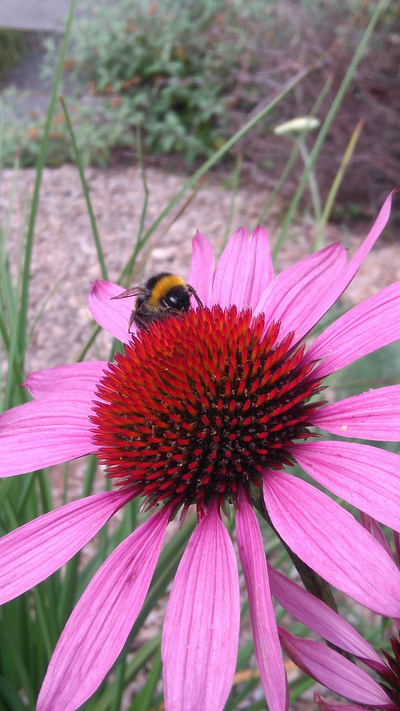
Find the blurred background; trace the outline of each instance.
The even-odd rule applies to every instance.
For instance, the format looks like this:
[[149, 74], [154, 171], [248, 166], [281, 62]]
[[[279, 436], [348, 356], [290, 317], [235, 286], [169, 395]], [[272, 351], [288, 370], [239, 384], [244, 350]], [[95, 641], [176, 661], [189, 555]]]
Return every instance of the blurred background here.
[[[377, 4], [374, 0], [285, 0], [190, 0], [182, 4], [174, 0], [118, 0], [112, 3], [87, 0], [77, 2], [65, 67], [62, 88], [84, 164], [103, 166], [123, 161], [132, 163], [136, 155], [137, 127], [141, 128], [144, 152], [168, 169], [188, 171], [209, 156], [278, 93], [290, 79], [306, 69], [310, 72], [268, 115], [233, 148], [223, 161], [226, 173], [238, 158], [245, 179], [273, 189], [293, 148], [293, 135], [286, 134], [277, 138], [273, 130], [283, 122], [312, 114], [323, 121]], [[335, 202], [332, 218], [373, 216], [390, 189], [400, 181], [400, 5], [395, 1], [387, 3], [321, 151], [315, 171], [322, 200], [327, 195], [351, 136], [360, 118], [364, 122], [358, 144]], [[16, 154], [21, 166], [33, 165], [37, 158], [59, 46], [69, 5], [68, 0], [15, 0], [0, 6], [1, 165], [13, 165]], [[46, 163], [54, 167], [72, 159], [71, 145], [62, 110], [55, 111]], [[299, 154], [282, 193], [290, 194], [297, 184], [305, 163]], [[313, 145], [315, 130], [306, 137], [310, 150]]]

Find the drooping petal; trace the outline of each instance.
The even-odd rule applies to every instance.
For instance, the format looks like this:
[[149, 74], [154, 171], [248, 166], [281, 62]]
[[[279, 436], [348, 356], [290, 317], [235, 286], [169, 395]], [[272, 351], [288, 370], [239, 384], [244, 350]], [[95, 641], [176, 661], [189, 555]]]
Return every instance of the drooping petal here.
[[378, 654], [374, 650], [352, 626], [327, 605], [293, 581], [287, 578], [272, 566], [268, 565], [268, 571], [272, 593], [280, 605], [299, 621], [331, 643], [367, 662], [372, 661], [382, 669], [386, 668]]
[[213, 303], [219, 303], [223, 308], [235, 303], [240, 310], [249, 307], [255, 308], [265, 288], [271, 281], [273, 274], [273, 270], [267, 233], [263, 228], [259, 227], [250, 236], [244, 228], [237, 230], [230, 239], [218, 262], [213, 281]]
[[315, 304], [343, 272], [346, 264], [346, 251], [338, 243], [327, 247], [305, 258], [298, 263], [286, 269], [277, 276], [263, 293], [255, 311], [256, 316], [260, 311], [265, 313], [267, 324], [273, 320], [281, 322], [280, 338], [283, 338], [289, 331], [294, 331], [294, 343], [298, 342], [311, 328], [313, 314], [315, 309]]
[[168, 521], [168, 512], [164, 509], [142, 525], [117, 547], [97, 572], [70, 616], [51, 659], [38, 700], [37, 711], [74, 711], [90, 697], [98, 687], [121, 651], [144, 601], [157, 563]]
[[379, 348], [394, 342], [400, 338], [400, 280], [354, 307], [333, 323], [318, 337], [307, 352], [307, 358], [314, 359], [326, 358], [313, 370], [313, 377], [320, 378], [344, 367]]
[[[362, 511], [360, 511], [360, 523], [378, 542], [385, 550], [388, 555], [392, 557], [392, 553], [389, 542], [386, 538], [378, 522], [374, 518]], [[396, 536], [396, 531], [393, 531], [394, 539]]]
[[344, 400], [329, 404], [314, 412], [310, 420], [313, 424], [328, 432], [338, 435], [381, 441], [400, 441], [400, 385], [393, 385], [355, 395]]
[[[388, 220], [390, 213], [392, 197], [397, 190], [396, 188], [389, 195], [385, 201], [373, 226], [370, 232], [345, 269], [333, 282], [331, 281], [328, 290], [321, 284], [321, 291], [315, 295], [312, 308], [307, 311], [307, 323], [303, 335], [312, 329], [327, 312], [338, 299], [345, 290], [355, 275], [366, 256], [383, 230]], [[287, 327], [290, 331], [290, 324], [290, 320]], [[296, 328], [296, 335], [299, 329]]]
[[397, 558], [399, 561], [400, 559], [400, 536], [398, 532], [394, 531], [394, 541]]
[[70, 392], [68, 399], [58, 400], [53, 398], [41, 399], [26, 403], [11, 409], [0, 416], [0, 478], [34, 471], [44, 467], [65, 462], [96, 451], [91, 437], [89, 416], [91, 412], [92, 403], [85, 394]]
[[81, 549], [97, 532], [110, 517], [132, 498], [132, 493], [118, 492], [106, 492], [73, 502], [41, 516], [14, 530], [0, 539], [0, 605], [11, 600], [42, 581], [59, 568]]
[[287, 683], [270, 591], [266, 561], [262, 538], [257, 520], [244, 492], [240, 490], [236, 526], [238, 548], [248, 594], [255, 649], [255, 656], [261, 679], [269, 711], [287, 711], [289, 702]]
[[[130, 316], [135, 304], [135, 298], [130, 298], [115, 300], [111, 300], [124, 291], [123, 287], [110, 282], [100, 280], [96, 280], [92, 285], [90, 293], [87, 301], [90, 312], [99, 325], [123, 343], [127, 342], [131, 339], [128, 330]], [[134, 331], [134, 326], [132, 326], [130, 331]]]
[[89, 400], [93, 399], [97, 383], [104, 373], [103, 372], [108, 365], [106, 361], [88, 361], [79, 363], [51, 368], [30, 373], [26, 379], [24, 385], [35, 399], [46, 398], [72, 392], [77, 392], [86, 395]]
[[296, 444], [288, 449], [302, 468], [317, 481], [338, 496], [392, 528], [400, 531], [400, 458], [397, 454], [367, 445], [337, 441], [326, 440], [307, 443]]
[[400, 574], [394, 562], [385, 552], [376, 540], [356, 521], [352, 515], [327, 496], [306, 482], [283, 471], [270, 471], [263, 474], [264, 499], [271, 521], [282, 538], [297, 555], [327, 581], [352, 597], [365, 606], [385, 616], [400, 617]]
[[236, 666], [240, 613], [237, 565], [231, 540], [221, 521], [216, 507], [212, 506], [195, 530], [180, 563], [173, 586], [165, 618], [162, 645], [162, 656], [164, 668], [164, 694], [166, 711], [198, 711], [203, 708], [209, 711], [222, 711], [230, 691]]
[[214, 251], [209, 241], [198, 231], [193, 240], [193, 249], [191, 266], [187, 282], [190, 285], [196, 290], [197, 294], [204, 306], [212, 306], [212, 287], [214, 267]]
[[377, 706], [386, 706], [390, 701], [388, 697], [378, 684], [363, 670], [334, 650], [319, 642], [297, 638], [282, 628], [280, 628], [280, 637], [283, 648], [296, 665], [307, 674], [333, 691], [359, 703]]
[[374, 518], [363, 512], [360, 512], [360, 521], [364, 528], [366, 528], [380, 544], [381, 546], [385, 548], [386, 552], [391, 556], [391, 551], [390, 546], [378, 522]]

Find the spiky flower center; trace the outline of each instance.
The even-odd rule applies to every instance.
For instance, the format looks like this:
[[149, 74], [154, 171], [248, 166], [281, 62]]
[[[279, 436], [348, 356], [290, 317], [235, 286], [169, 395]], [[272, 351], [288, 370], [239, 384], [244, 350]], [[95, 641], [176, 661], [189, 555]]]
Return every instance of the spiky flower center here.
[[321, 388], [310, 375], [313, 365], [304, 358], [304, 348], [291, 350], [292, 333], [279, 342], [279, 324], [273, 323], [266, 329], [263, 314], [254, 318], [250, 309], [240, 311], [234, 306], [224, 310], [218, 306], [190, 311], [179, 318], [168, 319], [154, 324], [146, 331], [139, 331], [125, 348], [125, 354], [118, 354], [98, 386], [98, 400], [95, 404], [94, 435], [100, 459], [107, 465], [108, 476], [118, 479], [118, 483], [131, 486], [152, 505], [161, 500], [172, 504], [174, 509], [196, 503], [199, 508], [206, 508], [212, 500], [235, 503], [239, 485], [259, 484], [261, 472], [267, 468], [280, 469], [289, 460], [285, 449], [294, 442], [311, 436], [308, 428], [310, 415], [321, 403], [308, 401]]

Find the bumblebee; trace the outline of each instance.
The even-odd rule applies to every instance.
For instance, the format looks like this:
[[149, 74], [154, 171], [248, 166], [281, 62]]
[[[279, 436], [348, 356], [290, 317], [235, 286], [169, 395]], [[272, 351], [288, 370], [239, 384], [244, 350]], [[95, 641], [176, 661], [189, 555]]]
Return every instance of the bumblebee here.
[[190, 299], [193, 295], [199, 307], [204, 307], [193, 287], [189, 285], [180, 277], [170, 273], [164, 272], [151, 277], [142, 284], [127, 290], [112, 298], [119, 299], [137, 296], [135, 305], [129, 320], [128, 332], [131, 333], [131, 327], [133, 323], [139, 328], [147, 329], [150, 323], [171, 317], [175, 317], [182, 313], [188, 312], [190, 308]]

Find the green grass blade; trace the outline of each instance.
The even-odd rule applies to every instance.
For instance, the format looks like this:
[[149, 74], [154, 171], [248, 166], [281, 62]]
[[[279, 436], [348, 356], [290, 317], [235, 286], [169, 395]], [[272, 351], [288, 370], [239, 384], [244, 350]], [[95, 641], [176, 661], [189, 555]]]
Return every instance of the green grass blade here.
[[61, 45], [55, 75], [52, 91], [36, 168], [36, 175], [29, 218], [21, 292], [21, 297], [18, 330], [18, 346], [21, 353], [25, 353], [26, 345], [26, 332], [27, 314], [29, 298], [30, 272], [34, 238], [34, 232], [39, 202], [39, 198], [42, 175], [45, 163], [50, 134], [52, 119], [56, 103], [59, 85], [61, 81], [69, 38], [75, 7], [77, 0], [72, 0], [64, 35]]
[[93, 236], [97, 252], [97, 256], [101, 271], [102, 277], [104, 280], [108, 280], [107, 270], [105, 262], [99, 234], [98, 231], [95, 217], [90, 198], [89, 190], [85, 176], [74, 132], [68, 111], [63, 97], [60, 97], [60, 102], [63, 110], [73, 149], [74, 158], [78, 169], [88, 212]]
[[286, 213], [278, 239], [273, 252], [273, 259], [276, 259], [289, 227], [292, 221], [294, 214], [308, 181], [310, 173], [313, 168], [317, 158], [323, 145], [329, 129], [341, 105], [350, 83], [359, 64], [376, 25], [383, 12], [388, 7], [388, 0], [380, 0], [375, 7], [370, 22], [356, 51], [324, 122], [311, 152], [309, 161], [303, 172], [300, 182], [290, 205]]

